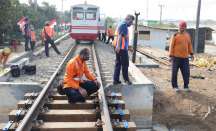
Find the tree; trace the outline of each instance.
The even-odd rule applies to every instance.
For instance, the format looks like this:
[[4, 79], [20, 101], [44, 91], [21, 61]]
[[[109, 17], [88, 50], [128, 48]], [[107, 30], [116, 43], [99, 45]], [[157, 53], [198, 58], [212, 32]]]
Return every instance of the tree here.
[[113, 28], [113, 26], [116, 21], [111, 18], [112, 17], [108, 17], [106, 18], [107, 26], [108, 30], [111, 25]]

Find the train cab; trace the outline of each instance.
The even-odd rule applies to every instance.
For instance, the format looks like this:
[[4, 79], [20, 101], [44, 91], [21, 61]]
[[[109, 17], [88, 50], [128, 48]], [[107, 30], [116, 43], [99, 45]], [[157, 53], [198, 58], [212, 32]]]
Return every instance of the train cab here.
[[71, 7], [71, 26], [69, 31], [72, 38], [76, 40], [76, 42], [80, 42], [82, 40], [92, 41], [98, 38], [98, 33], [104, 33], [105, 31], [105, 15], [101, 15], [100, 12], [100, 8], [96, 6], [88, 4], [85, 1], [85, 4], [75, 5]]

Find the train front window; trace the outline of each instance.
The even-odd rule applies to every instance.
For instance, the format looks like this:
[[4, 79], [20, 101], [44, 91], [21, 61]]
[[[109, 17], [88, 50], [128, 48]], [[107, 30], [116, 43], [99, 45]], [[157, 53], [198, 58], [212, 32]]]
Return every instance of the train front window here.
[[86, 15], [86, 20], [96, 20], [96, 13], [94, 12], [87, 12]]
[[84, 17], [84, 13], [82, 12], [73, 12], [73, 20], [83, 20]]

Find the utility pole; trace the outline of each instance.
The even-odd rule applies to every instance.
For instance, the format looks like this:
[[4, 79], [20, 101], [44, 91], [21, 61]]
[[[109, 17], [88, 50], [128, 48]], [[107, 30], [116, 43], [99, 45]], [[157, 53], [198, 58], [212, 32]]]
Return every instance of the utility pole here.
[[121, 14], [120, 16], [120, 24], [121, 22]]
[[160, 10], [160, 23], [161, 25], [162, 15], [162, 7], [164, 7], [164, 5], [160, 5], [159, 3], [158, 7], [159, 5], [161, 9]]
[[37, 13], [37, 0], [33, 0], [35, 1], [35, 10]]
[[137, 27], [138, 17], [140, 14], [141, 13], [137, 13], [135, 12], [136, 17], [135, 21], [135, 25], [134, 38], [133, 48], [134, 52], [132, 56], [132, 62], [135, 63], [136, 57], [137, 43], [138, 36], [138, 32]]
[[198, 4], [197, 13], [196, 24], [195, 37], [194, 49], [194, 53], [197, 53], [198, 44], [198, 40], [199, 28], [200, 16], [201, 4], [201, 0], [198, 0]]
[[61, 21], [61, 35], [62, 33], [62, 29], [63, 17], [63, 1], [64, 1], [66, 0], [62, 0], [62, 8]]
[[148, 20], [148, 0], [146, 0], [147, 2], [147, 12], [146, 17], [147, 15], [146, 20]]

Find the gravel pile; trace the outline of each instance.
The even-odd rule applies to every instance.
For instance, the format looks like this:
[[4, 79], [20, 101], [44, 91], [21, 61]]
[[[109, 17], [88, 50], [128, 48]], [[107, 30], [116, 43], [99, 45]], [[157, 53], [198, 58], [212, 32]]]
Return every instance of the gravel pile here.
[[21, 76], [17, 78], [12, 77], [8, 80], [11, 82], [28, 83], [33, 83], [37, 82], [38, 83], [45, 84], [43, 81], [49, 80], [47, 79], [53, 74], [48, 72], [51, 71], [55, 70], [56, 66], [58, 66], [57, 62], [61, 62], [63, 58], [67, 53], [72, 46], [75, 43], [73, 39], [69, 38], [69, 39], [60, 42], [60, 44], [56, 46], [62, 54], [60, 55], [59, 55], [51, 48], [49, 51], [49, 57], [46, 57], [45, 53], [42, 54], [38, 56], [34, 57], [32, 61], [30, 61], [30, 65], [36, 65], [36, 74], [30, 76], [28, 75], [21, 75]]
[[[98, 62], [100, 67], [101, 75], [103, 83], [104, 86], [109, 83], [112, 83], [113, 82], [113, 78], [115, 63], [115, 57], [116, 59], [115, 53], [113, 48], [110, 44], [106, 44], [103, 42], [97, 41], [95, 42], [96, 44], [96, 51], [98, 59]], [[135, 80], [130, 74], [129, 72], [129, 79], [133, 82], [135, 82]], [[122, 70], [120, 73], [120, 80], [123, 82], [124, 81], [122, 75]]]

